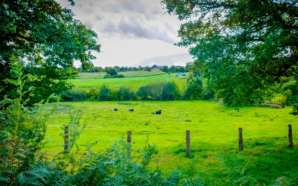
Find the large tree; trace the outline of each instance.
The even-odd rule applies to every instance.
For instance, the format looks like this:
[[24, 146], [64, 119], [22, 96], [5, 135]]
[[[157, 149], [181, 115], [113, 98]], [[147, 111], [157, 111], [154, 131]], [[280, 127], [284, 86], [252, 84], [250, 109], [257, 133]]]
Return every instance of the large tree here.
[[298, 58], [298, 20], [298, 0], [180, 0], [163, 0], [169, 13], [173, 13], [178, 15], [179, 19], [184, 21], [179, 30], [179, 35], [182, 39], [177, 45], [190, 47], [190, 53], [195, 56], [204, 68], [204, 74], [210, 82], [218, 97], [224, 98], [224, 101], [228, 104], [243, 104], [258, 103], [271, 98], [278, 83], [285, 77], [296, 77], [296, 69]]
[[[44, 98], [53, 92], [58, 93], [71, 87], [66, 81], [74, 72], [72, 67], [75, 60], [80, 61], [84, 69], [89, 68], [92, 64], [91, 59], [96, 58], [90, 53], [93, 51], [99, 51], [101, 46], [96, 43], [96, 33], [86, 27], [79, 21], [73, 18], [74, 15], [70, 9], [62, 8], [61, 5], [54, 0], [2, 0], [0, 4], [0, 87], [1, 85], [0, 100], [6, 94], [14, 95], [15, 90], [13, 86], [5, 83], [5, 78], [11, 78], [10, 68], [10, 62], [17, 60], [25, 65], [24, 72], [35, 76], [29, 86], [33, 85], [35, 88], [34, 94], [30, 94], [35, 98], [35, 102]], [[74, 6], [73, 0], [68, 1]]]

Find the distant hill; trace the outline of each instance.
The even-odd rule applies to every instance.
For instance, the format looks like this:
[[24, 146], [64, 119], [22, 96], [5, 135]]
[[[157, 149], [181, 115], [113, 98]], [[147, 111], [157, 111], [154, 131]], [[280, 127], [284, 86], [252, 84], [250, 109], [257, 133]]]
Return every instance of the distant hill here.
[[171, 55], [167, 56], [163, 56], [146, 59], [142, 61], [141, 62], [134, 65], [135, 66], [150, 66], [150, 67], [154, 65], [154, 64], [158, 66], [173, 66], [171, 65], [178, 66], [185, 66], [187, 62], [192, 62], [193, 60], [192, 56], [191, 55], [187, 53], [182, 53], [184, 54]]

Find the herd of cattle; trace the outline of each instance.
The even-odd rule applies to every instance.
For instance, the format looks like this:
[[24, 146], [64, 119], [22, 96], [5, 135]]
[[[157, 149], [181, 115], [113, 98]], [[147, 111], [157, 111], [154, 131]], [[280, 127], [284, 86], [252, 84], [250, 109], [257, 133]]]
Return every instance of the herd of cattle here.
[[[153, 114], [161, 114], [161, 111], [163, 110], [159, 110], [157, 111], [151, 113]], [[129, 112], [133, 112], [135, 110], [133, 109], [129, 109]], [[114, 108], [113, 111], [118, 111], [118, 109], [116, 108]]]

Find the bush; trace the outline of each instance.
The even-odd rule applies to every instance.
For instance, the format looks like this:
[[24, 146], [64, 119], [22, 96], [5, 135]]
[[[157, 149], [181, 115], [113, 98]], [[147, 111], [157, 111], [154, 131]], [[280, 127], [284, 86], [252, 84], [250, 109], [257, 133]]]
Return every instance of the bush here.
[[82, 89], [74, 89], [76, 90], [71, 90], [63, 92], [61, 95], [62, 100], [67, 101], [81, 101], [85, 100], [90, 99], [91, 94]]
[[116, 93], [118, 101], [119, 100], [135, 100], [136, 98], [136, 94], [133, 92], [132, 91], [129, 87], [120, 87], [118, 91]]
[[187, 99], [199, 99], [201, 96], [203, 92], [203, 84], [201, 79], [200, 78], [196, 78], [194, 79], [189, 83], [185, 92], [184, 98], [185, 97]]
[[143, 100], [162, 100], [161, 95], [163, 90], [164, 84], [163, 82], [154, 82], [156, 83], [151, 83], [145, 86], [140, 87], [136, 93], [138, 97], [139, 97]]
[[141, 98], [141, 100], [148, 100], [149, 98], [149, 93], [148, 86], [141, 86], [137, 91], [137, 93], [136, 91], [137, 96]]
[[167, 83], [163, 86], [163, 90], [161, 96], [163, 101], [164, 100], [176, 100], [181, 98], [180, 89], [180, 88], [177, 82], [173, 81], [171, 81]]
[[108, 74], [107, 74], [103, 77], [104, 79], [108, 78], [112, 78], [112, 76]]
[[117, 69], [113, 68], [112, 68], [108, 70], [107, 73], [108, 75], [113, 76], [117, 76], [118, 74]]
[[99, 89], [97, 88], [92, 87], [92, 89], [91, 87], [89, 91], [90, 95], [90, 99], [98, 99]]
[[110, 88], [105, 85], [103, 85], [100, 89], [98, 96], [98, 99], [102, 101], [111, 101], [112, 99], [112, 92]]
[[120, 74], [116, 77], [119, 78], [124, 78], [126, 77], [122, 74]]
[[126, 77], [122, 74], [111, 76], [113, 75], [107, 74], [103, 77], [104, 79], [109, 78], [124, 78]]

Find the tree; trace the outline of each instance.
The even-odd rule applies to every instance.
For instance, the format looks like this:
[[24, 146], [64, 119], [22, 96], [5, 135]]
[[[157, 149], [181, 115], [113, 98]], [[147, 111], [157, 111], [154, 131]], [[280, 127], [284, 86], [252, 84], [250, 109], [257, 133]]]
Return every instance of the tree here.
[[298, 24], [297, 20], [298, 14], [298, 8], [297, 1], [293, 0], [249, 0], [245, 1], [239, 0], [232, 1], [228, 0], [203, 0], [193, 1], [171, 0], [163, 0], [162, 2], [166, 5], [168, 12], [177, 14], [180, 20], [185, 20], [178, 32], [181, 40], [177, 45], [184, 46], [190, 46], [190, 52], [198, 61], [196, 62], [204, 64], [204, 76], [208, 78], [212, 87], [218, 96], [223, 98], [227, 104], [244, 104], [259, 103], [273, 96], [277, 86], [282, 77], [297, 76], [295, 69], [297, 65], [298, 57]]
[[113, 68], [111, 68], [107, 71], [107, 75], [108, 74], [111, 76], [117, 76], [118, 74], [117, 69]]
[[203, 83], [201, 79], [199, 78], [195, 78], [191, 80], [186, 89], [184, 96], [187, 99], [198, 99], [202, 96], [203, 90]]
[[162, 98], [162, 100], [175, 100], [180, 99], [181, 95], [180, 94], [180, 88], [177, 82], [171, 81], [169, 82], [168, 82], [164, 85], [161, 96]]
[[110, 88], [105, 85], [104, 85], [100, 88], [99, 93], [98, 97], [100, 99], [98, 100], [105, 101], [111, 101], [112, 99], [112, 92]]
[[[3, 98], [5, 94], [13, 95], [16, 90], [16, 86], [4, 83], [4, 79], [11, 78], [10, 73], [11, 68], [9, 64], [13, 60], [18, 60], [26, 66], [24, 72], [36, 76], [36, 81], [30, 82], [28, 86], [34, 84], [35, 89], [32, 93], [38, 95], [38, 92], [44, 92], [44, 95], [40, 96], [38, 100], [44, 99], [54, 92], [59, 93], [63, 90], [67, 90], [70, 86], [66, 83], [66, 79], [73, 75], [72, 68], [74, 60], [80, 61], [85, 70], [92, 65], [91, 60], [95, 58], [90, 51], [99, 51], [100, 46], [96, 42], [95, 38], [97, 37], [96, 33], [86, 28], [80, 21], [73, 19], [74, 14], [69, 9], [63, 8], [54, 0], [48, 0], [44, 1], [36, 0], [22, 0], [16, 1], [6, 0], [2, 0], [0, 4], [1, 9], [0, 14], [1, 23], [0, 26], [0, 85], [1, 87], [0, 98]], [[73, 6], [74, 4], [73, 0], [69, 0]]]
[[163, 66], [163, 68], [161, 70], [166, 73], [168, 73], [168, 66]]

